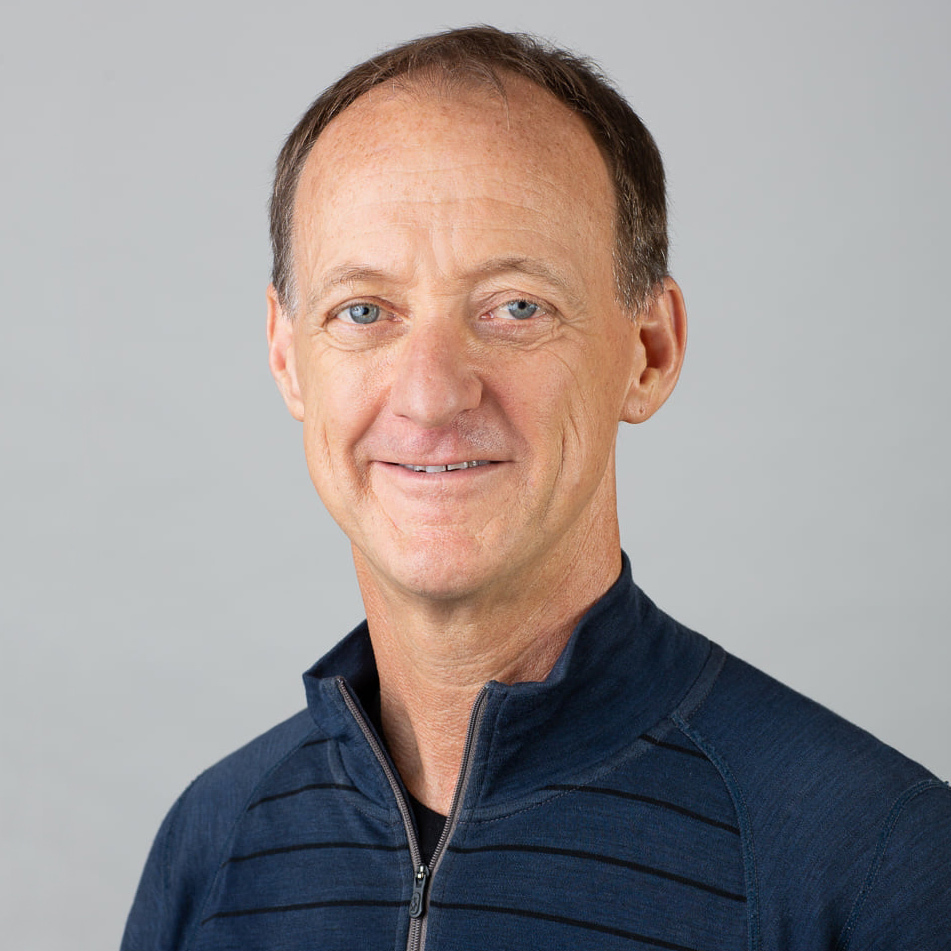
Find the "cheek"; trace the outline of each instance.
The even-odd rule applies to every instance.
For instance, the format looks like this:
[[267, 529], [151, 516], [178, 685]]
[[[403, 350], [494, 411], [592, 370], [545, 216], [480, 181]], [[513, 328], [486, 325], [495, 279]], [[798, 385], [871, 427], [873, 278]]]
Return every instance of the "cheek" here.
[[379, 374], [359, 360], [345, 359], [334, 353], [326, 353], [322, 359], [313, 361], [308, 372], [303, 392], [305, 408], [305, 423], [315, 436], [322, 431], [328, 441], [347, 440], [348, 434], [360, 429], [373, 414], [373, 409], [379, 401]]
[[592, 346], [586, 341], [565, 355], [551, 353], [530, 373], [522, 373], [515, 392], [531, 393], [531, 400], [522, 402], [526, 415], [548, 430], [561, 430], [583, 448], [610, 438], [617, 428], [622, 400], [619, 383], [620, 373], [615, 353], [607, 346]]
[[353, 447], [368, 424], [365, 419], [367, 403], [366, 388], [328, 361], [322, 361], [321, 365], [312, 367], [303, 386], [304, 410], [303, 433], [305, 454], [312, 481], [325, 503], [341, 484], [352, 481]]

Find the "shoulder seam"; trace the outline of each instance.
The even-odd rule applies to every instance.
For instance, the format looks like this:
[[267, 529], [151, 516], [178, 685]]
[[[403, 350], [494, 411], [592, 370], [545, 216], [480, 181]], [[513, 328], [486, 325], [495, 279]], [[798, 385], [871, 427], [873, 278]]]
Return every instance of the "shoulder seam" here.
[[882, 864], [891, 835], [902, 813], [909, 802], [920, 794], [934, 788], [946, 788], [947, 784], [935, 778], [922, 780], [908, 788], [898, 796], [883, 823], [878, 842], [865, 879], [853, 905], [850, 915], [835, 946], [835, 951], [848, 951], [857, 924]]
[[[672, 714], [671, 718], [682, 732], [702, 751], [719, 773], [733, 802], [740, 834], [741, 847], [747, 895], [747, 915], [749, 931], [749, 951], [759, 951], [761, 944], [755, 855], [753, 846], [752, 831], [747, 807], [739, 786], [729, 767], [709, 742], [694, 728], [688, 724], [681, 713], [677, 711]], [[699, 706], [709, 690], [709, 686], [697, 702]], [[725, 651], [719, 660], [721, 668]]]
[[697, 676], [680, 701], [675, 711], [676, 714], [686, 720], [693, 716], [706, 699], [716, 683], [725, 664], [727, 655], [725, 650], [714, 642], [709, 641], [708, 655]]
[[202, 897], [200, 904], [196, 905], [197, 914], [184, 945], [185, 950], [192, 947], [205, 916], [205, 910], [221, 871], [224, 853], [231, 847], [238, 825], [246, 813], [258, 790], [287, 760], [299, 752], [306, 741], [320, 730], [316, 727], [304, 734], [295, 745], [269, 767], [250, 791], [244, 803], [237, 812], [221, 849], [218, 854], [213, 873]]

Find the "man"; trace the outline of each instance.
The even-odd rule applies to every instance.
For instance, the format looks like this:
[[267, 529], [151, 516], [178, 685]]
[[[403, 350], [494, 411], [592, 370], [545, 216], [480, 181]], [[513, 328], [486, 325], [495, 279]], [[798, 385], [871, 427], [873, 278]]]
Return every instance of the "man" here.
[[291, 414], [302, 422], [308, 467], [321, 499], [349, 537], [368, 619], [304, 676], [309, 708], [203, 774], [182, 796], [159, 831], [126, 931], [127, 949], [597, 948], [738, 949], [951, 948], [951, 790], [922, 768], [664, 616], [634, 584], [618, 538], [614, 454], [618, 423], [645, 421], [661, 406], [677, 381], [685, 345], [685, 309], [678, 286], [667, 274], [663, 171], [654, 142], [626, 103], [584, 62], [526, 39], [479, 27], [415, 41], [357, 67], [316, 101], [292, 133], [279, 159], [271, 214], [275, 264], [268, 300], [269, 363]]

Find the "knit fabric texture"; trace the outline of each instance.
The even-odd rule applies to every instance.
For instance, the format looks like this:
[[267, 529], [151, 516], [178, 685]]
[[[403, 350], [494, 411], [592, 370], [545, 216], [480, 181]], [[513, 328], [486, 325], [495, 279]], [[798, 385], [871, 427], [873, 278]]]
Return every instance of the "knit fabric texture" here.
[[928, 771], [834, 714], [746, 664], [664, 614], [634, 585], [626, 556], [620, 579], [581, 621], [545, 682], [485, 686], [463, 796], [422, 891], [421, 915], [409, 917], [417, 869], [398, 795], [367, 735], [379, 739], [359, 706], [378, 686], [367, 626], [360, 625], [304, 676], [308, 708], [209, 769], [188, 788], [165, 819], [151, 851], [126, 928], [122, 951], [275, 951], [524, 949], [718, 951], [949, 951], [951, 947], [951, 789]]

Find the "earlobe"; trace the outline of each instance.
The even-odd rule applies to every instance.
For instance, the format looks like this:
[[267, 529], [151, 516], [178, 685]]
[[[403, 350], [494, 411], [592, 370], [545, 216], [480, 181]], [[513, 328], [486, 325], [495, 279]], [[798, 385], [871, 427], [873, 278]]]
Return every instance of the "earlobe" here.
[[276, 383], [292, 416], [299, 421], [303, 420], [303, 406], [297, 374], [294, 343], [294, 324], [290, 318], [284, 314], [274, 286], [270, 284], [267, 290], [267, 333], [269, 356], [269, 366]]
[[625, 422], [638, 423], [647, 420], [661, 407], [673, 390], [678, 380], [685, 353], [687, 325], [685, 304], [679, 287], [672, 278], [666, 277], [647, 306], [637, 315], [638, 343], [642, 351], [639, 370], [629, 389], [622, 417]]

